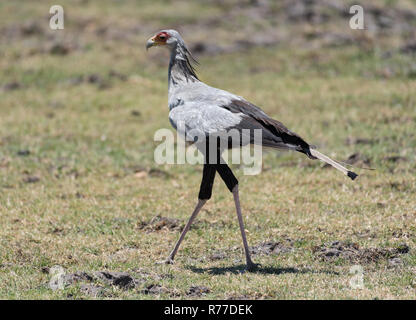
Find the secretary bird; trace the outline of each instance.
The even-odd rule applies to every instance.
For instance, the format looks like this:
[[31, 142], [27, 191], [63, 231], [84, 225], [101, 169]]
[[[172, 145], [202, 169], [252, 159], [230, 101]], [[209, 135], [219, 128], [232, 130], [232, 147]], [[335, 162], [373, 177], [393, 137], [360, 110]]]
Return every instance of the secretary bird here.
[[[172, 263], [180, 245], [194, 220], [203, 206], [211, 197], [214, 179], [217, 171], [233, 195], [246, 258], [247, 269], [251, 271], [255, 270], [256, 266], [251, 259], [246, 237], [239, 199], [238, 181], [229, 167], [221, 157], [222, 151], [230, 147], [228, 143], [224, 149], [215, 144], [216, 156], [213, 162], [209, 153], [212, 149], [212, 142], [218, 143], [218, 133], [237, 128], [241, 135], [249, 129], [250, 134], [249, 143], [279, 149], [293, 150], [303, 153], [311, 159], [320, 159], [346, 175], [353, 180], [357, 177], [356, 173], [350, 171], [335, 161], [316, 150], [297, 134], [289, 130], [280, 122], [271, 118], [259, 108], [241, 97], [207, 85], [199, 80], [192, 65], [191, 60], [195, 61], [179, 33], [174, 30], [161, 30], [146, 42], [146, 49], [155, 46], [164, 46], [170, 50], [170, 59], [168, 75], [168, 86], [169, 119], [173, 127], [187, 140], [193, 141], [198, 149], [204, 156], [203, 175], [197, 204], [180, 237], [165, 263]], [[188, 138], [188, 133], [193, 130], [203, 137], [205, 141], [195, 141], [195, 137]], [[256, 141], [251, 133], [254, 129], [261, 130], [262, 136], [261, 141]], [[209, 140], [210, 137], [216, 137], [215, 141]], [[180, 126], [181, 122], [185, 126]]]

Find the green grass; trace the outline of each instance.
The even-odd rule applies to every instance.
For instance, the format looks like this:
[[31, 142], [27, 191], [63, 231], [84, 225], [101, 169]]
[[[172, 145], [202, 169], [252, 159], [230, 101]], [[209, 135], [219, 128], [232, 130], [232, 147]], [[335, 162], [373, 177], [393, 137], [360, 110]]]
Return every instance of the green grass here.
[[[144, 280], [135, 289], [127, 290], [107, 286], [105, 298], [122, 299], [186, 298], [190, 285], [203, 285], [211, 290], [204, 298], [299, 299], [414, 299], [416, 295], [416, 266], [415, 243], [416, 223], [415, 101], [416, 83], [413, 57], [397, 54], [386, 59], [380, 46], [365, 50], [358, 46], [319, 49], [299, 48], [283, 45], [200, 57], [199, 75], [205, 82], [245, 97], [329, 155], [341, 160], [356, 152], [370, 160], [373, 171], [356, 169], [360, 175], [355, 182], [298, 154], [267, 151], [264, 155], [264, 170], [259, 176], [244, 176], [241, 169], [235, 168], [240, 182], [242, 208], [250, 246], [270, 240], [281, 241], [287, 238], [294, 240], [293, 250], [279, 255], [257, 255], [252, 258], [263, 266], [258, 273], [245, 273], [241, 239], [231, 194], [220, 180], [216, 179], [213, 196], [198, 218], [199, 222], [188, 234], [173, 265], [154, 265], [167, 256], [179, 235], [178, 231], [162, 230], [149, 233], [139, 228], [140, 223], [158, 215], [186, 221], [196, 202], [202, 167], [187, 165], [156, 165], [153, 159], [155, 130], [169, 127], [167, 100], [167, 53], [157, 48], [145, 53], [144, 44], [152, 32], [169, 25], [191, 24], [223, 12], [219, 6], [181, 3], [178, 16], [168, 10], [176, 5], [168, 1], [135, 2], [131, 1], [104, 1], [99, 6], [94, 2], [70, 4], [62, 0], [67, 9], [67, 28], [56, 38], [75, 36], [81, 47], [63, 56], [30, 50], [48, 47], [47, 35], [14, 38], [7, 44], [1, 40], [0, 85], [17, 81], [22, 88], [0, 93], [0, 299], [45, 299], [90, 298], [76, 284], [54, 292], [48, 287], [50, 275], [42, 272], [42, 268], [60, 265], [68, 272], [122, 271]], [[312, 252], [314, 247], [336, 240], [356, 243], [362, 248], [393, 248], [402, 243], [410, 246], [410, 253], [401, 255], [402, 265], [391, 267], [387, 259], [361, 264], [364, 269], [364, 289], [352, 289], [349, 284], [352, 262], [342, 259], [323, 261]], [[1, 4], [0, 27], [22, 24], [26, 19], [44, 21], [51, 3], [47, 0], [38, 5], [28, 1], [21, 8], [12, 2]], [[94, 30], [110, 22], [114, 30], [128, 28], [130, 22], [144, 28], [112, 41], [97, 36]], [[110, 86], [103, 88], [94, 83], [71, 84], [71, 79], [96, 73]], [[136, 166], [163, 170], [169, 177], [135, 175]], [[145, 295], [141, 290], [151, 284], [159, 284], [168, 291], [159, 295]], [[210, 255], [218, 250], [226, 253], [226, 259], [211, 262]], [[92, 20], [90, 29], [76, 29], [81, 21]], [[346, 143], [348, 138], [372, 140], [365, 144]], [[111, 70], [124, 74], [125, 81], [109, 75]], [[26, 183], [28, 176], [39, 177], [38, 183]], [[17, 155], [20, 150], [30, 150], [29, 156]], [[225, 29], [217, 34], [222, 39], [229, 30]], [[209, 36], [215, 44], [215, 33]], [[387, 68], [394, 72], [386, 76]], [[394, 162], [393, 156], [403, 157]]]

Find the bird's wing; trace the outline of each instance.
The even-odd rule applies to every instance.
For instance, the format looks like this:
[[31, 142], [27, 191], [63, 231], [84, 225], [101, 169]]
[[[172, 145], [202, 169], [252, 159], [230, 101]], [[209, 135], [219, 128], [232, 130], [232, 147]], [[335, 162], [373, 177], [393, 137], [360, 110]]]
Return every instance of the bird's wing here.
[[[169, 117], [172, 124], [181, 134], [185, 134], [184, 130], [188, 131], [191, 130], [207, 136], [213, 134], [223, 131], [228, 131], [232, 129], [237, 129], [244, 135], [248, 134], [250, 143], [260, 143], [264, 146], [283, 149], [290, 149], [299, 151], [310, 155], [309, 150], [309, 144], [303, 140], [300, 136], [286, 128], [282, 123], [269, 117], [266, 113], [256, 106], [241, 97], [219, 89], [211, 87], [199, 82], [178, 90], [169, 97], [169, 103], [171, 111]], [[254, 129], [262, 130], [262, 138], [261, 142], [254, 140]]]
[[262, 129], [262, 144], [263, 146], [287, 149], [292, 149], [309, 154], [309, 144], [297, 134], [289, 129], [280, 122], [270, 117], [262, 110], [253, 104], [241, 98], [237, 99], [233, 99], [227, 104], [221, 107], [231, 112], [242, 115], [241, 117], [241, 121], [237, 126], [238, 129]]
[[201, 82], [196, 82], [183, 87], [175, 88], [169, 95], [169, 106], [170, 110], [169, 117], [171, 124], [182, 134], [184, 129], [194, 131], [207, 136], [219, 132], [226, 131], [231, 127], [241, 122], [241, 116], [238, 112], [234, 113], [221, 107], [224, 104], [230, 103], [231, 99], [237, 97], [225, 91], [208, 86]]
[[233, 113], [215, 104], [199, 102], [184, 102], [183, 104], [171, 110], [169, 114], [169, 119], [174, 128], [178, 130], [180, 134], [184, 135], [186, 129], [186, 133], [192, 130], [194, 135], [195, 134], [207, 136], [226, 131], [231, 127], [238, 125], [241, 121], [241, 115], [237, 113]]
[[208, 136], [222, 132], [227, 132], [233, 129], [237, 129], [241, 134], [241, 139], [249, 139], [250, 143], [260, 143], [253, 134], [255, 129], [261, 130], [262, 136], [260, 144], [267, 147], [295, 150], [304, 153], [309, 157], [313, 159], [318, 159], [332, 166], [354, 180], [358, 175], [350, 171], [335, 161], [324, 155], [316, 150], [297, 134], [287, 128], [280, 122], [271, 118], [263, 111], [243, 98], [229, 93], [225, 91], [206, 86], [205, 84], [199, 83], [194, 86], [176, 94], [172, 94], [169, 98], [169, 102], [171, 110], [169, 116], [172, 125], [183, 135], [192, 139], [195, 135], [188, 136], [188, 131], [193, 130], [199, 136]]

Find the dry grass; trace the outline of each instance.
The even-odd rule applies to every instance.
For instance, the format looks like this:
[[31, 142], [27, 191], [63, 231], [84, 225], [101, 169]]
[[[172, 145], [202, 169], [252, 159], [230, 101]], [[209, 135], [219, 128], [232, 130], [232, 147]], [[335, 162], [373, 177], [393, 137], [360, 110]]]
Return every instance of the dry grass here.
[[[416, 225], [415, 100], [414, 57], [397, 53], [396, 42], [404, 41], [396, 35], [380, 38], [388, 47], [356, 45], [320, 48], [285, 45], [230, 51], [215, 55], [201, 55], [199, 73], [204, 81], [246, 97], [329, 154], [342, 160], [358, 152], [357, 166], [372, 166], [376, 171], [358, 170], [361, 175], [355, 182], [298, 154], [269, 152], [264, 155], [264, 171], [258, 176], [244, 176], [238, 167], [243, 211], [250, 245], [257, 246], [266, 241], [277, 241], [286, 249], [277, 254], [256, 254], [254, 260], [262, 265], [258, 273], [245, 273], [238, 225], [231, 196], [221, 181], [215, 181], [213, 198], [202, 212], [181, 248], [175, 266], [154, 265], [167, 256], [179, 234], [178, 228], [155, 230], [140, 227], [157, 215], [178, 219], [181, 227], [193, 210], [201, 176], [201, 167], [188, 165], [157, 166], [153, 160], [153, 133], [160, 128], [170, 128], [167, 116], [167, 53], [160, 50], [144, 53], [144, 43], [149, 35], [167, 25], [180, 26], [191, 43], [207, 38], [208, 27], [195, 28], [195, 34], [188, 27], [207, 21], [224, 10], [220, 5], [178, 4], [182, 10], [172, 13], [172, 2], [154, 1], [136, 3], [132, 1], [62, 2], [67, 11], [65, 32], [60, 33], [44, 30], [39, 35], [12, 34], [26, 23], [37, 23], [47, 29], [49, 1], [37, 3], [26, 1], [24, 7], [10, 2], [0, 4], [0, 29], [5, 37], [1, 40], [0, 73], [1, 92], [0, 111], [0, 298], [13, 299], [92, 298], [81, 289], [83, 281], [69, 285], [63, 290], [50, 290], [48, 268], [59, 264], [69, 273], [84, 271], [90, 274], [104, 270], [126, 272], [138, 280], [135, 288], [124, 290], [95, 279], [92, 284], [105, 288], [99, 298], [130, 299], [187, 298], [190, 286], [206, 286], [210, 291], [202, 298], [299, 299], [414, 299], [416, 295], [416, 268], [415, 241]], [[348, 259], [343, 256], [322, 258], [316, 249], [335, 241], [354, 244], [360, 250], [393, 250], [405, 243], [411, 251], [396, 256], [374, 254], [373, 260]], [[236, 31], [230, 21], [215, 25], [208, 41], [214, 44], [217, 33], [221, 43]], [[350, 267], [358, 263], [364, 268], [364, 289], [351, 289]], [[55, 55], [48, 52], [54, 43], [66, 43], [69, 51], [67, 55]], [[168, 174], [145, 174], [151, 169], [157, 169]], [[12, 91], [7, 85], [16, 81], [20, 87]], [[152, 285], [161, 286], [157, 291], [145, 292]], [[109, 30], [103, 34], [98, 31], [105, 27]]]

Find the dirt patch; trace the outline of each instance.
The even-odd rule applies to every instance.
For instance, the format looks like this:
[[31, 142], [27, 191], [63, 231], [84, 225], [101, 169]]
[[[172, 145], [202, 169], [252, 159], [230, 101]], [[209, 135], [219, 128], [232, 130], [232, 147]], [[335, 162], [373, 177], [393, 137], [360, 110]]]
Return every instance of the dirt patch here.
[[394, 190], [402, 192], [409, 192], [412, 190], [412, 186], [408, 183], [404, 182], [391, 182], [387, 184], [387, 186]]
[[256, 292], [257, 293], [247, 294], [241, 294], [243, 295], [237, 294], [233, 294], [227, 297], [226, 296], [226, 300], [260, 300], [270, 298], [270, 296]]
[[97, 298], [95, 297], [107, 296], [105, 288], [103, 288], [103, 287], [91, 284], [82, 284], [80, 287], [81, 292], [92, 297]]
[[[221, 220], [210, 221], [205, 219], [199, 219], [195, 221], [194, 221], [192, 225], [191, 226], [191, 230], [209, 229], [220, 230], [233, 228], [233, 223]], [[210, 209], [206, 209], [204, 210], [208, 210]]]
[[343, 161], [346, 163], [352, 165], [367, 166], [367, 167], [371, 165], [371, 160], [363, 155], [359, 153], [353, 153], [355, 154], [351, 154], [348, 158]]
[[18, 156], [25, 157], [30, 155], [31, 154], [30, 150], [24, 149], [23, 150], [19, 150], [17, 153]]
[[23, 36], [27, 36], [43, 34], [44, 33], [43, 26], [37, 21], [30, 21], [26, 22], [21, 26], [19, 31]]
[[226, 258], [227, 256], [225, 252], [224, 252], [219, 251], [215, 252], [208, 258], [212, 261], [222, 260]]
[[[66, 287], [73, 285], [78, 284], [82, 293], [93, 297], [106, 296], [110, 296], [111, 294], [109, 287], [114, 286], [124, 290], [131, 290], [136, 289], [142, 285], [147, 281], [151, 280], [152, 281], [171, 278], [171, 275], [165, 274], [151, 274], [141, 269], [139, 269], [130, 273], [124, 272], [102, 271], [98, 271], [93, 273], [89, 273], [81, 271], [69, 274], [63, 275], [63, 282]], [[141, 288], [140, 292], [144, 294], [158, 295], [166, 293], [173, 297], [180, 295], [178, 290], [172, 289], [168, 289], [154, 282], [153, 284], [147, 285]], [[40, 269], [42, 273], [51, 273], [50, 267], [44, 267]]]
[[177, 231], [181, 231], [184, 227], [181, 221], [182, 220], [172, 218], [164, 217], [163, 217], [159, 215], [153, 218], [148, 222], [142, 222], [144, 221], [139, 222], [139, 226], [137, 227], [141, 230], [144, 230], [148, 232], [153, 232], [163, 230]]
[[96, 85], [98, 89], [107, 89], [111, 87], [111, 83], [110, 78], [113, 78], [112, 77], [109, 73], [108, 77], [107, 77], [94, 73], [93, 74], [74, 76], [66, 79], [62, 81], [63, 83], [67, 85], [74, 86], [84, 84], [89, 84]]
[[212, 55], [217, 54], [224, 53], [225, 49], [221, 47], [211, 43], [197, 42], [193, 44], [192, 44], [190, 48], [192, 53], [197, 55], [206, 54]]
[[290, 252], [294, 250], [293, 244], [293, 240], [289, 239], [287, 239], [280, 241], [276, 242], [274, 241], [270, 241], [264, 242], [260, 244], [249, 248], [251, 254], [255, 255], [257, 254], [274, 255], [278, 255], [278, 254]]
[[[323, 31], [316, 32], [313, 41], [319, 41], [322, 45], [339, 46], [360, 44], [361, 33], [354, 33], [348, 28], [339, 29], [339, 26], [346, 26], [351, 15], [349, 9], [351, 5], [340, 0], [333, 1], [325, 0], [286, 0], [277, 2], [255, 0], [257, 1], [212, 1], [209, 5], [220, 9], [218, 15], [214, 16], [201, 17], [201, 19], [185, 21], [179, 25], [175, 24], [171, 27], [179, 27], [201, 35], [197, 39], [203, 39], [190, 44], [191, 51], [198, 55], [211, 55], [244, 50], [251, 47], [273, 45], [281, 43], [295, 43], [309, 47], [309, 35], [305, 34], [305, 30], [323, 26]], [[64, 39], [50, 32], [46, 26], [35, 19], [20, 23], [11, 23], [0, 29], [0, 33], [4, 36], [2, 41], [21, 41], [26, 38], [39, 39], [44, 41], [37, 41], [30, 52], [35, 53], [45, 53], [64, 56], [75, 50], [84, 49], [86, 44], [98, 38], [101, 43], [123, 42], [125, 44], [136, 46], [137, 37], [147, 37], [154, 31], [155, 25], [139, 23], [111, 23], [92, 17], [74, 19], [70, 34], [66, 31]], [[365, 12], [365, 28], [364, 33], [370, 37], [383, 36], [391, 36], [400, 37], [407, 40], [414, 38], [414, 22], [416, 18], [416, 11], [407, 6], [368, 4], [364, 6]], [[217, 29], [229, 34], [226, 42], [219, 44], [206, 35], [216, 34]], [[406, 53], [415, 51], [412, 41], [400, 50]], [[338, 27], [338, 31], [329, 31], [330, 26]], [[287, 28], [289, 32], [279, 32]], [[47, 42], [47, 46], [37, 44]], [[240, 19], [245, 22], [240, 26]], [[234, 32], [238, 26], [239, 33]], [[364, 45], [368, 45], [368, 41], [364, 41]]]
[[133, 110], [130, 112], [131, 116], [136, 117], [141, 117], [142, 115], [143, 114], [139, 111], [137, 110]]
[[388, 262], [389, 267], [398, 267], [402, 265], [403, 263], [403, 262], [400, 258], [396, 257], [395, 258], [389, 259]]
[[226, 300], [252, 300], [253, 298], [251, 296], [247, 295], [231, 295], [226, 298]]
[[21, 24], [16, 24], [14, 23], [7, 26], [2, 29], [1, 32], [6, 38], [11, 39], [15, 38], [28, 37], [38, 35], [43, 35], [44, 33], [44, 29], [42, 24], [37, 21], [32, 20], [34, 21], [27, 21]]
[[187, 293], [188, 296], [194, 296], [198, 297], [203, 296], [209, 293], [210, 291], [210, 289], [204, 286], [191, 286]]
[[41, 268], [41, 272], [47, 274], [50, 272], [50, 268], [45, 266]]
[[123, 272], [113, 272], [103, 271], [101, 272], [96, 272], [95, 271], [94, 276], [101, 280], [108, 285], [113, 285], [126, 290], [134, 288], [137, 285], [138, 281], [132, 277], [132, 276], [127, 273]]
[[2, 86], [2, 90], [5, 91], [12, 91], [17, 90], [22, 88], [22, 86], [19, 82], [15, 81], [11, 81], [13, 82], [6, 83], [6, 84]]
[[108, 79], [105, 78], [97, 74], [91, 74], [86, 77], [85, 81], [88, 83], [98, 85], [96, 86], [100, 89], [106, 89], [111, 87], [111, 84]]
[[67, 285], [70, 285], [78, 282], [87, 281], [93, 281], [93, 277], [87, 273], [85, 272], [76, 272], [74, 273], [65, 275], [64, 279], [64, 283]]
[[373, 145], [379, 142], [377, 139], [362, 138], [358, 137], [356, 138], [350, 137], [348, 137], [345, 141], [346, 145], [356, 145], [360, 144], [369, 145]]
[[[63, 275], [62, 278], [64, 286], [67, 287], [78, 284], [81, 292], [92, 297], [107, 296], [111, 294], [108, 287], [112, 285], [124, 290], [131, 290], [137, 288], [139, 284], [144, 282], [146, 280], [133, 277], [131, 274], [124, 272], [100, 271], [91, 274], [83, 271], [76, 271], [78, 272]], [[51, 274], [53, 268], [44, 267], [40, 270], [44, 273]], [[154, 292], [157, 289], [153, 289]]]
[[159, 177], [164, 178], [166, 179], [171, 177], [170, 173], [167, 172], [163, 170], [156, 168], [152, 168], [148, 170], [148, 173], [150, 177]]
[[309, 32], [305, 33], [305, 35], [308, 40], [312, 40], [319, 41], [323, 46], [332, 47], [337, 47], [351, 45], [356, 41], [354, 37], [350, 35], [346, 34], [338, 33], [323, 32], [319, 32], [313, 31], [314, 32]]
[[[169, 173], [163, 170], [156, 168], [146, 168], [139, 165], [135, 165], [125, 168], [126, 173], [133, 173], [136, 178], [144, 178], [148, 177], [157, 178], [162, 178], [167, 179], [172, 177], [173, 176]], [[137, 111], [136, 110], [135, 115], [136, 116], [141, 116], [141, 113], [137, 113]]]
[[394, 155], [396, 156], [386, 156], [382, 159], [385, 161], [396, 163], [397, 162], [405, 162], [409, 160], [405, 157], [401, 156]]
[[[78, 272], [63, 275], [63, 283], [67, 286], [82, 282], [93, 282], [98, 281], [102, 282], [107, 285], [113, 285], [123, 289], [131, 289], [137, 286], [140, 281], [141, 280], [133, 278], [130, 274], [123, 272], [117, 272], [103, 271], [95, 272], [92, 274], [82, 271], [76, 271]], [[44, 267], [40, 270], [44, 273], [51, 273], [51, 269], [48, 267]], [[95, 292], [95, 289], [91, 287], [90, 289]]]
[[414, 234], [411, 232], [404, 230], [400, 228], [400, 229], [395, 230], [391, 233], [393, 237], [397, 239], [402, 238], [409, 239], [414, 237]]
[[[353, 234], [359, 238], [373, 239], [377, 238], [377, 234], [368, 229], [364, 229], [366, 230], [357, 231], [353, 233]], [[385, 206], [384, 204], [380, 203], [377, 203], [377, 207], [379, 208], [383, 208], [383, 205]]]
[[24, 183], [36, 183], [40, 181], [40, 178], [36, 176], [30, 175], [29, 175], [23, 178], [23, 180]]
[[416, 55], [416, 42], [410, 42], [400, 48], [400, 53], [405, 54], [412, 55]]
[[110, 70], [108, 74], [109, 78], [115, 78], [122, 81], [126, 81], [128, 80], [128, 76], [119, 72], [114, 70]]
[[394, 248], [360, 248], [357, 243], [350, 243], [338, 241], [327, 243], [321, 246], [314, 247], [312, 250], [314, 254], [322, 260], [329, 261], [339, 258], [345, 259], [350, 262], [369, 263], [376, 262], [382, 260], [387, 260], [396, 258], [400, 255], [408, 253], [410, 249], [406, 244], [401, 244]]
[[48, 48], [48, 52], [53, 55], [66, 55], [71, 51], [71, 47], [67, 44], [61, 43], [55, 43], [49, 46], [51, 47]]
[[151, 284], [141, 291], [143, 294], [158, 295], [165, 293], [169, 293], [170, 291], [166, 288], [157, 284]]
[[[302, 43], [306, 46], [310, 45], [311, 41], [316, 42], [321, 46], [347, 46], [352, 45], [369, 46], [368, 38], [379, 36], [399, 36], [405, 39], [410, 38], [413, 30], [416, 12], [407, 8], [401, 8], [397, 6], [381, 6], [376, 4], [364, 6], [366, 30], [371, 30], [363, 35], [353, 34], [349, 28], [330, 31], [328, 26], [335, 26], [344, 25], [351, 16], [349, 10], [351, 5], [342, 1], [310, 0], [285, 0], [275, 4], [267, 1], [257, 1], [241, 2], [234, 4], [231, 10], [225, 2], [218, 1], [217, 5], [224, 7], [223, 14], [214, 19], [202, 20], [187, 27], [204, 33], [204, 29], [224, 28], [223, 21], [235, 21], [243, 17], [251, 23], [245, 23], [244, 28], [246, 37], [242, 39], [238, 37], [230, 37], [227, 46], [220, 46], [206, 42], [202, 43], [197, 43], [190, 49], [199, 55], [204, 54], [210, 55], [227, 52], [241, 51], [256, 46], [275, 45], [281, 43]], [[287, 35], [276, 32], [276, 27], [283, 24], [292, 31]], [[325, 26], [318, 32], [312, 29], [316, 26]], [[408, 52], [413, 52], [413, 47], [410, 43]], [[298, 42], [305, 39], [309, 41]], [[262, 32], [257, 32], [259, 27]]]
[[[103, 296], [108, 296], [108, 290], [102, 286], [90, 283], [82, 283], [80, 286], [80, 291], [85, 294], [95, 298]], [[68, 274], [64, 276], [64, 282], [65, 286], [69, 286], [81, 282], [90, 282], [94, 281], [94, 277], [85, 272], [76, 272], [72, 274]]]

